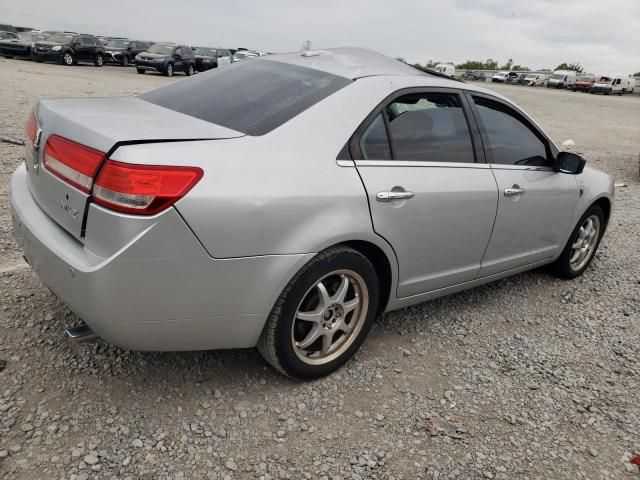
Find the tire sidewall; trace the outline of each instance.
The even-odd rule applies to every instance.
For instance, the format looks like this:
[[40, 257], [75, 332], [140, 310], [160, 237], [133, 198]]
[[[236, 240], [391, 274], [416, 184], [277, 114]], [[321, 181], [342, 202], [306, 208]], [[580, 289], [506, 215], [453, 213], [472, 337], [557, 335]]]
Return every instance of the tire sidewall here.
[[[315, 264], [298, 277], [294, 278], [292, 287], [288, 293], [282, 308], [275, 336], [276, 350], [280, 364], [290, 376], [301, 379], [311, 379], [324, 376], [334, 371], [347, 362], [360, 347], [372, 326], [378, 311], [379, 295], [379, 284], [375, 270], [368, 260], [357, 252], [349, 250], [345, 250]], [[294, 350], [291, 339], [291, 332], [297, 308], [309, 290], [325, 275], [333, 271], [343, 269], [353, 270], [361, 276], [368, 288], [369, 302], [367, 314], [358, 336], [342, 355], [329, 363], [321, 365], [309, 365], [300, 360]]]
[[165, 75], [168, 77], [172, 77], [174, 73], [173, 64], [169, 63], [168, 63], [165, 69]]
[[102, 67], [104, 64], [104, 58], [102, 54], [98, 53], [95, 57], [95, 66], [100, 67]]
[[[74, 59], [75, 61], [73, 54], [70, 52], [65, 52], [63, 55], [63, 64], [67, 66], [72, 66], [74, 63]], [[67, 62], [67, 58], [70, 58], [70, 62]]]
[[[597, 205], [592, 205], [583, 215], [575, 226], [563, 251], [557, 262], [558, 272], [565, 278], [574, 278], [583, 274], [585, 270], [589, 267], [595, 257], [606, 228], [606, 223], [603, 210]], [[598, 233], [598, 237], [592, 254], [587, 263], [579, 270], [572, 270], [570, 262], [572, 246], [576, 239], [580, 228], [587, 218], [593, 214], [597, 215], [600, 222], [600, 229]]]

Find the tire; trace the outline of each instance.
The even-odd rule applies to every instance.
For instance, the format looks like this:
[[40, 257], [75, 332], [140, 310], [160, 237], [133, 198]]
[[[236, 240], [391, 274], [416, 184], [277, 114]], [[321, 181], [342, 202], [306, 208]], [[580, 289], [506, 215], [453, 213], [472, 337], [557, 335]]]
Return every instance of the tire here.
[[192, 76], [195, 72], [193, 64], [189, 64], [189, 65], [185, 70], [185, 74], [188, 76]]
[[[374, 267], [364, 255], [348, 247], [338, 246], [319, 253], [304, 266], [287, 285], [275, 304], [268, 318], [257, 345], [258, 350], [268, 363], [285, 375], [302, 380], [310, 380], [330, 374], [340, 367], [352, 357], [364, 341], [378, 313], [379, 295], [379, 283]], [[320, 286], [324, 285], [324, 302]], [[305, 314], [309, 319], [300, 319]], [[345, 292], [341, 297], [339, 291]]]
[[[596, 253], [605, 230], [606, 226], [605, 217], [602, 208], [597, 205], [593, 205], [583, 215], [574, 229], [561, 255], [552, 265], [553, 272], [559, 277], [565, 279], [572, 279], [582, 275], [591, 263]], [[579, 241], [583, 242], [580, 246], [583, 247], [587, 246], [584, 242], [588, 241], [590, 246], [584, 257], [578, 261], [570, 262], [577, 253], [574, 247]], [[589, 220], [592, 221], [596, 230], [593, 236], [589, 236], [588, 229], [585, 228]]]
[[144, 70], [146, 69], [136, 68], [137, 73], [140, 74], [145, 74], [146, 71]]
[[96, 54], [94, 60], [94, 64], [96, 67], [100, 67], [104, 66], [104, 57], [101, 53], [97, 53], [99, 54]]
[[75, 63], [75, 58], [72, 52], [66, 52], [63, 54], [62, 61], [63, 65], [70, 66], [74, 65]]
[[120, 65], [123, 67], [127, 67], [129, 64], [129, 58], [127, 55], [123, 55], [121, 60]]
[[168, 77], [172, 77], [174, 73], [173, 65], [172, 63], [168, 63], [164, 70], [164, 75]]

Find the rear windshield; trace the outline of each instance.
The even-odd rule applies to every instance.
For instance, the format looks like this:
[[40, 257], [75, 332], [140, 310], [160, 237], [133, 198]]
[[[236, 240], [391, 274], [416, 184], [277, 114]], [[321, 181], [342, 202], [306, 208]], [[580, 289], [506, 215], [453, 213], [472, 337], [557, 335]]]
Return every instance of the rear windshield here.
[[66, 43], [70, 42], [73, 38], [73, 35], [61, 34], [52, 34], [51, 36], [47, 38], [47, 41], [51, 42], [60, 43]]
[[215, 57], [216, 55], [216, 49], [206, 48], [197, 47], [193, 49], [193, 51], [194, 55]]
[[113, 48], [126, 48], [129, 46], [130, 42], [127, 40], [117, 39], [116, 39], [109, 41], [106, 45], [106, 47]]
[[257, 60], [249, 62], [240, 62], [224, 68], [211, 70], [190, 79], [174, 83], [139, 96], [142, 100], [247, 134], [256, 136], [265, 134], [278, 127], [307, 109], [350, 83], [349, 79], [317, 70], [269, 60]]

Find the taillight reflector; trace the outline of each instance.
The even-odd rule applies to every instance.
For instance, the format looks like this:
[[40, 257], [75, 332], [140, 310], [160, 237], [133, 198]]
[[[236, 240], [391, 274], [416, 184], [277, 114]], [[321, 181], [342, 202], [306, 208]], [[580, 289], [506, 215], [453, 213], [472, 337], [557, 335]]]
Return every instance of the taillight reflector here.
[[55, 135], [51, 135], [47, 141], [44, 150], [44, 166], [48, 171], [86, 193], [90, 193], [94, 177], [106, 154], [99, 151]]
[[107, 160], [101, 169], [96, 179], [93, 189], [93, 196], [96, 203], [120, 212], [147, 215], [155, 214], [171, 206], [186, 194], [203, 177], [203, 171], [196, 167], [146, 165], [130, 164]]
[[33, 147], [35, 144], [37, 132], [37, 120], [34, 113], [31, 113], [27, 121], [26, 126], [26, 136], [30, 147]]

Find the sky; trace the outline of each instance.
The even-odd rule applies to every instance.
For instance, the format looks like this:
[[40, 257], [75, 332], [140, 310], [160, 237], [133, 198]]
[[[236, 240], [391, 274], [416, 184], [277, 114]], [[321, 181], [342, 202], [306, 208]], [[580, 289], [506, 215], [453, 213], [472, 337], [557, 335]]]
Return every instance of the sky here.
[[245, 47], [271, 52], [296, 51], [308, 39], [316, 49], [343, 46], [361, 46], [395, 57], [402, 57], [413, 63], [434, 60], [461, 63], [469, 59], [477, 60], [496, 59], [503, 65], [509, 58], [532, 69], [555, 68], [558, 64], [579, 62], [590, 72], [640, 73], [640, 0], [394, 0], [325, 0], [318, 2], [303, 0], [227, 0], [223, 2], [215, 0], [104, 0], [98, 1], [76, 0], [0, 0], [0, 22], [49, 30], [62, 29], [99, 35], [122, 36], [144, 40], [177, 42], [200, 46]]

